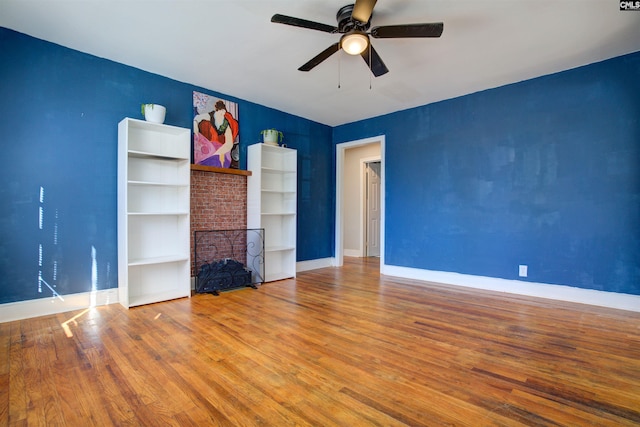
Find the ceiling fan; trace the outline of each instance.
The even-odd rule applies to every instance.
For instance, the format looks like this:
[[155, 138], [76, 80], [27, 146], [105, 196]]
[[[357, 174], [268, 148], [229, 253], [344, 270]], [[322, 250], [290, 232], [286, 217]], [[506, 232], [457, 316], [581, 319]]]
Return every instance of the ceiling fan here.
[[334, 26], [279, 14], [272, 15], [271, 22], [311, 29], [329, 33], [337, 33], [342, 34], [340, 41], [333, 44], [300, 67], [299, 71], [309, 71], [334, 54], [341, 48], [350, 55], [361, 55], [375, 77], [386, 74], [389, 70], [371, 44], [369, 36], [376, 38], [436, 38], [441, 36], [444, 26], [443, 22], [435, 23], [422, 23], [380, 26], [374, 27], [368, 32], [374, 7], [377, 0], [356, 0], [354, 4], [347, 5], [339, 9], [336, 16], [338, 25]]

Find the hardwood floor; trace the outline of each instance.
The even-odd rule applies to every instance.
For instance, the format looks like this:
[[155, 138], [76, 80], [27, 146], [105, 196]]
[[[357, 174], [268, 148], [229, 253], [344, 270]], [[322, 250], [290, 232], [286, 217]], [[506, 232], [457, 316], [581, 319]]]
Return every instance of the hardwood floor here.
[[297, 279], [270, 283], [259, 288], [228, 292], [218, 296], [204, 295], [125, 310], [117, 304], [81, 311], [0, 324], [0, 426], [43, 425], [79, 426], [140, 425], [207, 426], [211, 425], [418, 426], [462, 425], [477, 426], [625, 426], [640, 425], [640, 314], [596, 307], [452, 287], [379, 276], [377, 260], [346, 258], [344, 268], [330, 268], [300, 273]]

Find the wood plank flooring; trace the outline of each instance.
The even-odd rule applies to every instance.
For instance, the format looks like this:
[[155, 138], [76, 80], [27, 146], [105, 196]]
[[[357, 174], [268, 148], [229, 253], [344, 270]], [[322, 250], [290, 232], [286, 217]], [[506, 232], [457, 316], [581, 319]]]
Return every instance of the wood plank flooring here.
[[329, 268], [300, 273], [297, 279], [268, 283], [255, 290], [249, 289], [224, 293], [219, 296], [204, 295], [125, 310], [118, 304], [69, 313], [0, 324], [0, 426], [112, 426], [378, 426], [640, 426], [640, 313], [437, 285], [379, 276], [377, 260], [346, 258], [344, 268]]

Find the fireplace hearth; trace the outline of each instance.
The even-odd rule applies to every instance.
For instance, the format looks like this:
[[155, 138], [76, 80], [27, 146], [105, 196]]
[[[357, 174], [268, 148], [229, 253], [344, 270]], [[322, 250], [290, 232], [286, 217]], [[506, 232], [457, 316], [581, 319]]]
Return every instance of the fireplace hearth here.
[[194, 243], [196, 282], [195, 291], [199, 293], [211, 293], [217, 296], [222, 291], [245, 287], [250, 287], [257, 289], [258, 285], [264, 282], [264, 229], [236, 229], [234, 230], [211, 230], [194, 232]]

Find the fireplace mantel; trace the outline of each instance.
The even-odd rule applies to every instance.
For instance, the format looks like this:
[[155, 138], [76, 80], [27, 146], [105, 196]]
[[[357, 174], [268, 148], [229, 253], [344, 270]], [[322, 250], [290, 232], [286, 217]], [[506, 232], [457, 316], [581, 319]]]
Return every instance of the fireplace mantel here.
[[191, 170], [195, 170], [199, 171], [210, 172], [238, 175], [246, 176], [250, 176], [252, 175], [251, 171], [237, 169], [225, 168], [216, 167], [199, 165], [195, 164], [191, 164]]

